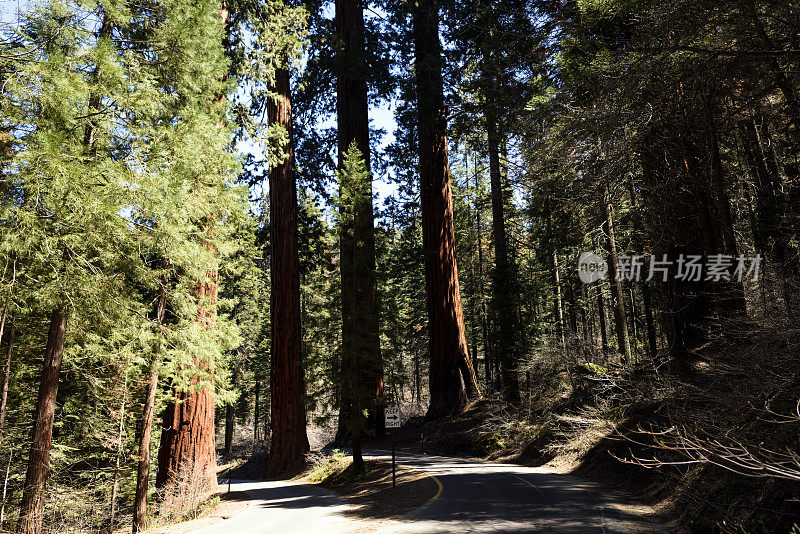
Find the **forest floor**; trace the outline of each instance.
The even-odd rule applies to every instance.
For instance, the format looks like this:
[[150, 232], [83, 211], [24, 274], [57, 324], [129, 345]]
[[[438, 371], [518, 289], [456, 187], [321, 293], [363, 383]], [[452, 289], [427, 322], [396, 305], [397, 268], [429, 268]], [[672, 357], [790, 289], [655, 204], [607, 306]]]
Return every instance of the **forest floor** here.
[[[217, 491], [207, 497], [197, 514], [193, 519], [176, 523], [154, 526], [146, 530], [143, 534], [189, 534], [224, 521], [247, 509], [250, 504], [250, 496], [244, 491], [232, 491], [228, 494], [227, 487], [220, 485]], [[116, 530], [114, 534], [129, 534], [131, 530], [130, 524]]]

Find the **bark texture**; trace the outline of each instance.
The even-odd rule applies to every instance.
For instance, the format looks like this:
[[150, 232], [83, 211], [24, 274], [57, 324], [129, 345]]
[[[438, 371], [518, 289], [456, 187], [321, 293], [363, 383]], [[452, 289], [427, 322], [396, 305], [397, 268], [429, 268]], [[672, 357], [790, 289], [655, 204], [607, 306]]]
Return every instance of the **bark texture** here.
[[204, 488], [210, 490], [216, 487], [216, 467], [214, 437], [214, 394], [208, 387], [187, 392], [176, 392], [175, 402], [168, 404], [164, 412], [158, 462], [158, 470], [156, 480], [157, 487], [164, 487], [173, 482], [176, 477], [183, 476], [186, 470], [190, 470], [191, 478]]
[[426, 283], [430, 338], [430, 403], [427, 415], [431, 419], [461, 412], [467, 401], [467, 391], [476, 397], [480, 395], [475, 374], [468, 351], [459, 286], [455, 250], [453, 211], [446, 133], [446, 121], [443, 93], [441, 47], [438, 30], [439, 18], [439, 5], [436, 0], [416, 4], [413, 16], [417, 85], [423, 243], [425, 251]]
[[51, 314], [47, 343], [36, 408], [36, 415], [33, 430], [33, 435], [22, 498], [18, 531], [25, 534], [41, 534], [46, 484], [49, 468], [53, 425], [63, 354], [67, 318], [63, 306], [58, 306]]
[[[215, 404], [213, 386], [201, 383], [201, 378], [194, 378], [187, 391], [175, 391], [175, 400], [167, 405], [163, 415], [162, 430], [159, 451], [156, 485], [160, 488], [169, 484], [174, 477], [184, 474], [185, 470], [190, 470], [192, 478], [209, 490], [216, 488], [215, 411]], [[207, 273], [206, 279], [195, 288], [199, 297], [198, 322], [208, 330], [215, 330], [217, 318], [218, 276], [217, 270], [212, 270]], [[194, 364], [197, 368], [208, 370], [208, 363], [196, 360]]]
[[299, 267], [297, 236], [297, 193], [293, 170], [294, 164], [291, 117], [290, 76], [287, 69], [278, 69], [272, 90], [282, 96], [268, 103], [269, 125], [280, 124], [287, 130], [289, 142], [284, 148], [286, 158], [282, 164], [274, 166], [270, 171], [270, 224], [271, 252], [270, 263], [272, 287], [270, 312], [272, 329], [270, 382], [271, 404], [271, 444], [267, 467], [267, 476], [280, 476], [301, 465], [309, 448], [306, 430], [301, 342]]

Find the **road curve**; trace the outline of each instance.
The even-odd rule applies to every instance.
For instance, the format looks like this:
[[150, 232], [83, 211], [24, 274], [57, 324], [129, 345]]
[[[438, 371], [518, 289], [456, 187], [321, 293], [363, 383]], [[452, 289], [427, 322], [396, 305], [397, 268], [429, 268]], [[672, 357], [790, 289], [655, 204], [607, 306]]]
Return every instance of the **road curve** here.
[[196, 531], [195, 534], [301, 534], [318, 532], [328, 534], [348, 534], [354, 531], [353, 521], [344, 514], [349, 508], [345, 500], [334, 493], [319, 487], [299, 484], [288, 481], [273, 481], [259, 482], [234, 480], [231, 484], [233, 491], [246, 491], [252, 500], [245, 510], [224, 521]]
[[[621, 495], [576, 477], [549, 472], [545, 469], [445, 457], [398, 453], [398, 463], [427, 472], [439, 482], [440, 490], [436, 497], [420, 508], [396, 520], [371, 523], [368, 518], [356, 519], [346, 501], [331, 491], [287, 481], [254, 482], [250, 481], [233, 481], [234, 490], [247, 492], [252, 498], [250, 506], [232, 518], [196, 532], [203, 534], [319, 533], [330, 534], [376, 531], [380, 534], [474, 533], [504, 532], [513, 533], [639, 533], [668, 531], [648, 517], [653, 512], [648, 507], [633, 505]], [[365, 451], [365, 456], [384, 460], [390, 458], [389, 451]]]
[[[643, 506], [632, 506], [623, 496], [576, 477], [549, 472], [545, 469], [433, 456], [398, 453], [398, 462], [410, 467], [420, 469], [435, 477], [442, 486], [438, 496], [424, 506], [389, 524], [384, 525], [378, 532], [382, 534], [408, 534], [484, 532], [589, 533], [619, 533], [664, 532], [664, 528], [647, 517], [653, 511]], [[390, 453], [386, 451], [374, 451], [370, 454], [385, 460]]]

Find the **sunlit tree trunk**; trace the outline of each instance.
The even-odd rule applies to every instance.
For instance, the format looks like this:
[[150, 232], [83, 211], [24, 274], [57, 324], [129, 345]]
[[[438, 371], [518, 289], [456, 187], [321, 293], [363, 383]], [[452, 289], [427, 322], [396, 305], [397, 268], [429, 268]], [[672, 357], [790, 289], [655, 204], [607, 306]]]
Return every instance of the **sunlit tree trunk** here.
[[[235, 427], [235, 407], [233, 403], [226, 405], [225, 422], [225, 430], [224, 453], [229, 456], [232, 454], [233, 443]], [[231, 380], [231, 385], [235, 388], [237, 383], [238, 373], [238, 369], [234, 368]]]
[[456, 263], [452, 197], [446, 135], [446, 121], [443, 92], [441, 45], [439, 40], [438, 23], [438, 1], [418, 2], [413, 15], [417, 83], [419, 146], [423, 239], [425, 254], [427, 300], [430, 336], [430, 403], [427, 415], [432, 418], [459, 413], [465, 406], [468, 394], [480, 396], [467, 345]]
[[8, 345], [3, 370], [3, 378], [2, 389], [0, 389], [0, 445], [2, 444], [4, 435], [7, 406], [8, 393], [11, 369], [11, 362], [13, 351], [15, 336], [15, 325], [16, 317], [12, 315], [8, 339]]
[[270, 419], [271, 443], [266, 472], [268, 476], [284, 475], [301, 466], [309, 446], [306, 431], [306, 417], [304, 401], [304, 380], [301, 351], [301, 337], [297, 210], [297, 192], [294, 174], [294, 160], [291, 117], [290, 74], [286, 68], [276, 70], [275, 82], [271, 90], [280, 96], [275, 100], [271, 99], [268, 105], [269, 124], [282, 126], [288, 134], [288, 144], [284, 146], [285, 160], [270, 169], [270, 269], [272, 285], [271, 292], [271, 362], [270, 375], [271, 415]]
[[555, 291], [554, 300], [554, 308], [555, 328], [559, 343], [563, 348], [566, 342], [565, 335], [564, 315], [562, 304], [562, 295], [560, 275], [558, 253], [554, 250], [552, 254], [552, 266]]

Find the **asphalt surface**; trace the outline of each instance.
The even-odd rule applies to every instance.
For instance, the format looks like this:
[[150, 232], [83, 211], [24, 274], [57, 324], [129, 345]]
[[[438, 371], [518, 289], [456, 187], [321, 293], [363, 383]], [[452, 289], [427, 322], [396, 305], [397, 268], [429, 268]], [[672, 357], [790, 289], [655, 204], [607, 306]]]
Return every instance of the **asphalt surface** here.
[[[633, 505], [623, 496], [576, 477], [549, 472], [544, 469], [435, 456], [398, 453], [398, 463], [424, 471], [438, 480], [440, 490], [436, 497], [420, 508], [396, 520], [374, 524], [380, 534], [470, 533], [474, 532], [613, 533], [665, 532], [665, 528], [648, 517], [652, 512], [648, 507]], [[203, 534], [312, 533], [337, 534], [364, 530], [364, 518], [357, 522], [348, 513], [349, 507], [344, 499], [324, 489], [287, 482], [237, 482], [233, 484], [236, 490], [246, 490], [254, 499], [246, 510], [223, 522], [199, 531]], [[390, 458], [388, 451], [365, 451], [365, 455], [382, 459]]]
[[345, 500], [334, 493], [314, 486], [303, 485], [287, 481], [277, 481], [261, 482], [235, 480], [230, 482], [232, 491], [246, 491], [252, 498], [249, 507], [229, 519], [197, 531], [197, 534], [303, 534], [309, 533], [342, 534], [353, 532], [352, 520], [345, 514], [349, 508]]
[[438, 479], [441, 489], [439, 495], [420, 508], [378, 530], [381, 534], [408, 533], [480, 532], [597, 533], [665, 532], [646, 516], [653, 511], [641, 505], [633, 505], [620, 494], [606, 490], [579, 478], [550, 472], [544, 469], [435, 456], [426, 456], [398, 453], [398, 462], [422, 470]]

